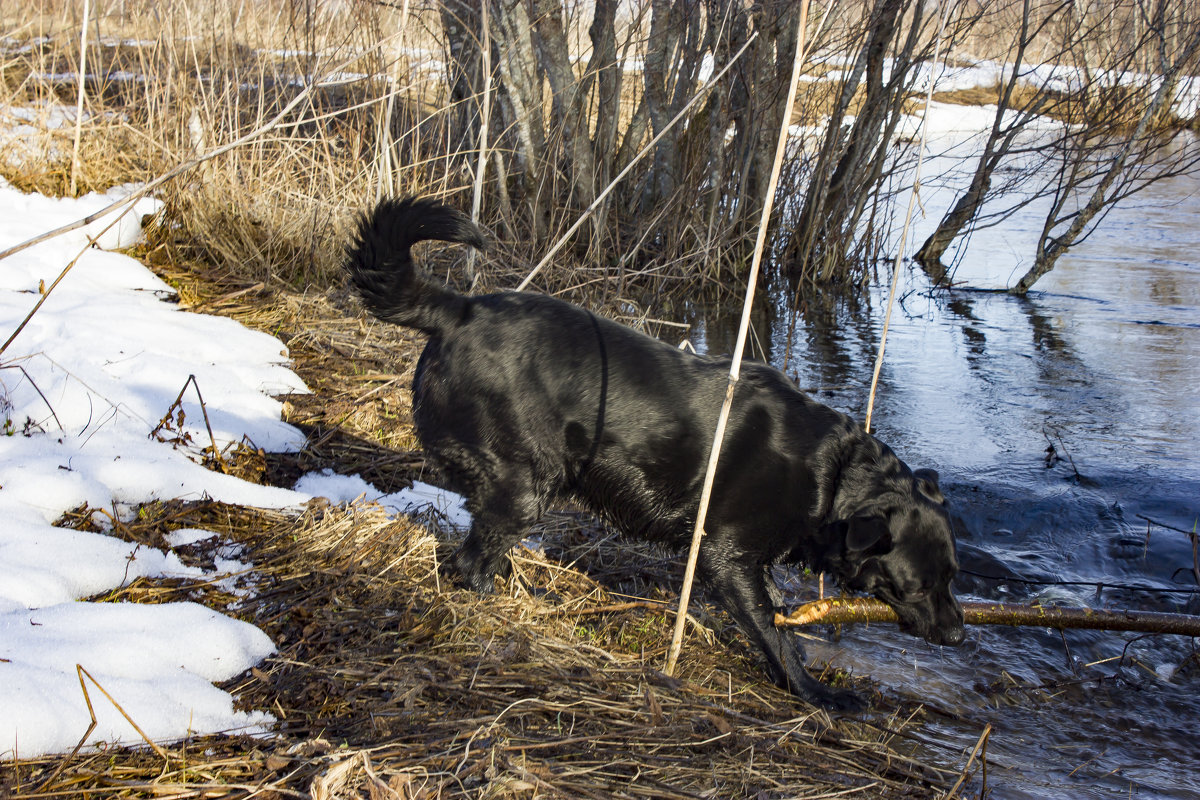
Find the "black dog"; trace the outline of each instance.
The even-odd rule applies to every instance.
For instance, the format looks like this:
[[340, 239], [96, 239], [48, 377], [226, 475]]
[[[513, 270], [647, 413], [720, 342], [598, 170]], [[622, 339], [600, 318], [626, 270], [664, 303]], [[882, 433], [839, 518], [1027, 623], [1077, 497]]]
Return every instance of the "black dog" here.
[[[427, 199], [385, 200], [361, 219], [347, 254], [347, 269], [368, 310], [381, 319], [430, 334], [416, 371], [413, 394], [415, 427], [429, 456], [444, 472], [452, 489], [465, 495], [474, 523], [454, 562], [466, 584], [480, 592], [494, 592], [494, 577], [509, 571], [508, 553], [553, 501], [567, 496], [578, 500], [625, 533], [682, 547], [691, 537], [713, 431], [728, 379], [728, 360], [695, 356], [566, 302], [542, 295], [507, 292], [467, 298], [434, 282], [414, 267], [409, 248], [422, 239], [485, 245], [481, 232], [461, 213]], [[779, 596], [766, 570], [774, 563], [798, 563], [835, 575], [844, 589], [871, 593], [896, 609], [904, 630], [938, 644], [959, 644], [963, 638], [963, 613], [948, 587], [957, 570], [954, 540], [935, 472], [911, 470], [852, 419], [810, 399], [773, 367], [747, 361], [736, 390], [699, 555], [698, 576], [765, 655], [773, 679], [809, 701], [845, 709], [861, 706], [855, 694], [827, 687], [807, 673], [798, 638], [773, 626], [773, 615]]]

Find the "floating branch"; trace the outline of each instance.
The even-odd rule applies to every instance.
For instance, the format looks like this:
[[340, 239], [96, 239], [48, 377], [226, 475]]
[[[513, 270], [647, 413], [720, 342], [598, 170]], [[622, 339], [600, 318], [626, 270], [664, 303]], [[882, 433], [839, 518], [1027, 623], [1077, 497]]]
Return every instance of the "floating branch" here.
[[[983, 602], [963, 602], [962, 606], [966, 625], [985, 625], [1029, 626], [1142, 632], [1191, 636], [1200, 636], [1200, 616], [1184, 614], [1125, 610], [1108, 610]], [[883, 602], [875, 599], [842, 597], [824, 599], [802, 605], [788, 615], [776, 614], [775, 625], [785, 627], [801, 626], [818, 623], [898, 623], [897, 614]]]

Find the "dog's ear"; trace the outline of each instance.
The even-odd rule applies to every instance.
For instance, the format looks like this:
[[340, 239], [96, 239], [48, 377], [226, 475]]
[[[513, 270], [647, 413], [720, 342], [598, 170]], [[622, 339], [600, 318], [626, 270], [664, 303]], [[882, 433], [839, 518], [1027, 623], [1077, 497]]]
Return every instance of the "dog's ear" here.
[[927, 498], [938, 504], [945, 504], [945, 498], [941, 491], [938, 483], [939, 477], [938, 473], [932, 469], [925, 468], [914, 470], [913, 474], [916, 481], [916, 485], [919, 491]]
[[878, 555], [890, 551], [893, 545], [892, 536], [885, 518], [878, 516], [855, 516], [848, 521], [845, 539], [846, 552], [862, 556], [871, 555]]

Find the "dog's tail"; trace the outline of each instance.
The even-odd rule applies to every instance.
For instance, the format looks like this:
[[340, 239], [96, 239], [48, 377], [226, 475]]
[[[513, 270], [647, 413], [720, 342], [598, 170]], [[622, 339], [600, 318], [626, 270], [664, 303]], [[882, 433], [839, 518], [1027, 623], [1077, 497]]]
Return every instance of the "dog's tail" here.
[[360, 217], [354, 236], [346, 249], [345, 267], [366, 308], [378, 319], [432, 333], [452, 327], [464, 318], [468, 302], [467, 298], [433, 280], [414, 266], [410, 252], [412, 245], [425, 239], [464, 243], [482, 249], [486, 243], [484, 235], [463, 213], [432, 200], [413, 198], [386, 198]]

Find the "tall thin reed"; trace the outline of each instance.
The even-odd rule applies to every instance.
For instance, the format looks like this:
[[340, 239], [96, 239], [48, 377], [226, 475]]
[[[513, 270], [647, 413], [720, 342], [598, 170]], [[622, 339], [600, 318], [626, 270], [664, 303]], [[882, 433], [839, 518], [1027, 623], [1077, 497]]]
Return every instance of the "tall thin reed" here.
[[78, 62], [78, 81], [74, 131], [69, 192], [73, 197], [76, 193], [79, 168], [79, 152], [82, 129], [86, 85], [87, 53], [90, 0], [83, 0], [82, 21], [80, 36], [80, 54]]
[[736, 386], [740, 376], [740, 366], [745, 346], [769, 220], [772, 212], [781, 168], [789, 137], [789, 132], [801, 65], [804, 60], [805, 32], [810, 0], [804, 0], [797, 20], [796, 47], [785, 109], [778, 135], [775, 156], [762, 208], [762, 213], [745, 295], [737, 339], [732, 357], [728, 382], [711, 447], [684, 576], [672, 639], [664, 669], [666, 675], [673, 675], [682, 643], [684, 625], [715, 476]]

